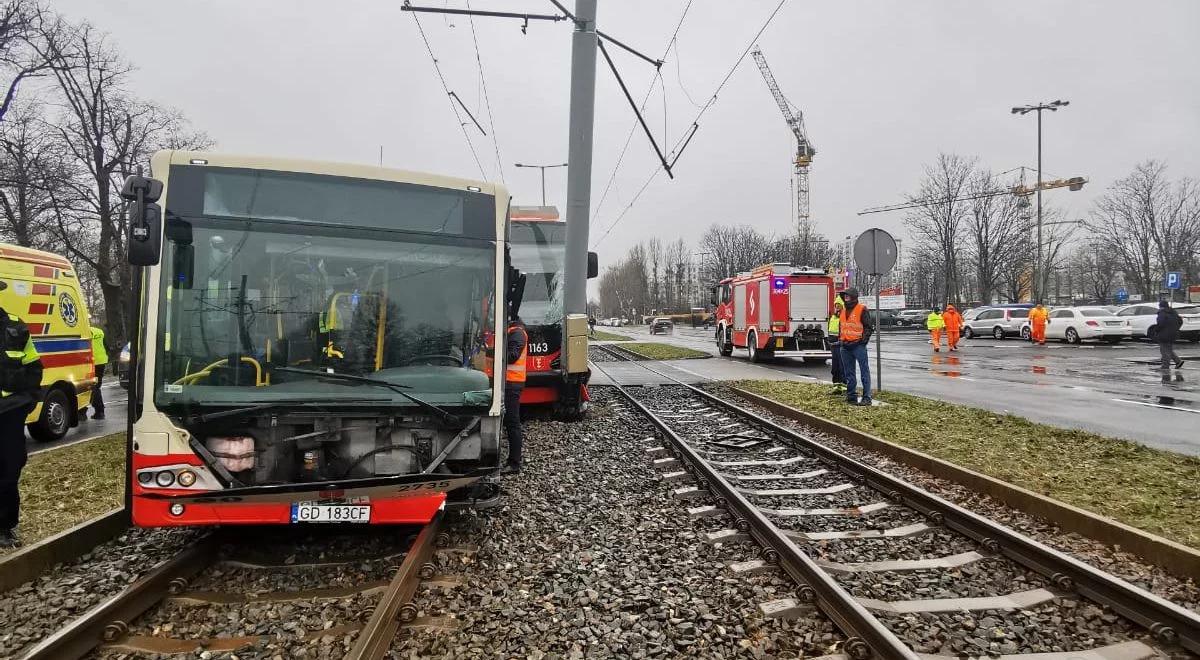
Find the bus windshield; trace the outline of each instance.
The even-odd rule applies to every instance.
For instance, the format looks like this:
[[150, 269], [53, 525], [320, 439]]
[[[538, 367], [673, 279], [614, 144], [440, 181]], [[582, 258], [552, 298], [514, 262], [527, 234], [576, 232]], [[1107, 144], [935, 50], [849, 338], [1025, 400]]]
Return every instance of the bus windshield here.
[[563, 315], [563, 273], [565, 266], [565, 224], [557, 222], [513, 222], [510, 227], [510, 252], [513, 266], [527, 276], [520, 312], [521, 319], [528, 325], [555, 325], [561, 323]]
[[340, 225], [284, 219], [232, 217], [225, 213], [179, 214], [180, 208], [168, 200], [161, 278], [154, 388], [156, 405], [166, 409], [197, 404], [234, 404], [312, 401], [372, 401], [403, 407], [414, 403], [392, 390], [290, 371], [274, 371], [272, 367], [354, 374], [403, 385], [407, 393], [437, 405], [490, 406], [490, 377], [484, 373], [484, 343], [493, 318], [495, 281], [495, 241], [469, 237], [438, 235], [420, 229], [415, 232], [382, 230], [379, 219], [358, 225], [349, 217]]

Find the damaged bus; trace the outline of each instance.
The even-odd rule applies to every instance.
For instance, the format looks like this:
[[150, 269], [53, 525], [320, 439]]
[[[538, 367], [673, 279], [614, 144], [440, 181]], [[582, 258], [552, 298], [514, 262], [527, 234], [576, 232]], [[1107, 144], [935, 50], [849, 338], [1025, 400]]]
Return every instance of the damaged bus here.
[[132, 355], [129, 509], [136, 526], [345, 522], [382, 524], [425, 523], [443, 506], [484, 506], [497, 500], [502, 386], [488, 374], [504, 372], [503, 351], [490, 355], [487, 337], [504, 335], [510, 279], [505, 238], [509, 195], [496, 184], [367, 166], [164, 150], [153, 157], [151, 177], [130, 176], [122, 193], [132, 204], [129, 252], [141, 314]]

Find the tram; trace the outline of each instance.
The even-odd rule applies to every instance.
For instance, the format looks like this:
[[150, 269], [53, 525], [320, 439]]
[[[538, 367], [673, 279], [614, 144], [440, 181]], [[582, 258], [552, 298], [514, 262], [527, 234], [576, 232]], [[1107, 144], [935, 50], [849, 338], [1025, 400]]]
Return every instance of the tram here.
[[[122, 195], [133, 201], [130, 260], [136, 267], [140, 322], [133, 348], [128, 503], [135, 526], [343, 522], [374, 524], [425, 523], [443, 506], [483, 506], [497, 502], [502, 383], [489, 376], [488, 336], [503, 336], [509, 300], [506, 228], [509, 194], [501, 185], [369, 166], [164, 150], [152, 158], [152, 177], [129, 177]], [[504, 374], [504, 351], [498, 351], [495, 373]]]
[[[586, 412], [588, 401], [587, 384], [591, 374], [582, 360], [580, 369], [572, 369], [561, 359], [564, 334], [563, 277], [566, 249], [566, 223], [560, 219], [558, 210], [552, 206], [513, 206], [510, 210], [509, 239], [512, 265], [526, 277], [520, 311], [528, 336], [527, 382], [521, 397], [522, 406], [532, 405], [552, 407], [559, 416], [568, 419], [577, 419]], [[587, 278], [595, 278], [598, 266], [596, 253], [589, 253]], [[586, 334], [580, 331], [581, 339], [586, 343]]]

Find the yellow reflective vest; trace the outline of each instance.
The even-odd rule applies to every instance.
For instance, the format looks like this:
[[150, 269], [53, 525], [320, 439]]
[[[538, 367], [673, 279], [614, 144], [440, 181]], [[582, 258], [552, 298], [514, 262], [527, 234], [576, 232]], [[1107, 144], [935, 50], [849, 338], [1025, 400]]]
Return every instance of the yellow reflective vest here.
[[93, 362], [96, 366], [105, 365], [110, 361], [104, 344], [105, 334], [101, 328], [92, 326], [91, 330], [92, 344]]
[[[840, 325], [840, 319], [836, 311], [830, 316], [830, 317], [827, 323], [827, 336], [837, 337], [839, 335]], [[844, 307], [844, 301], [840, 295], [836, 297], [834, 302], [835, 306], [840, 306]]]
[[941, 329], [945, 327], [945, 324], [942, 315], [936, 312], [932, 312], [927, 316], [926, 325], [928, 330]]

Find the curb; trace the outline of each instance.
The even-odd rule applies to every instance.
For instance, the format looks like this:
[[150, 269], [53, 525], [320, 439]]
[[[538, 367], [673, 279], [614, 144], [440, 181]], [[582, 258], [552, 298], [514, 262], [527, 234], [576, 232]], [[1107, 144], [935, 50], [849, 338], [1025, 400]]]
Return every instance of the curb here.
[[1068, 532], [1073, 532], [1137, 555], [1149, 563], [1162, 567], [1178, 575], [1200, 581], [1200, 551], [1167, 539], [1017, 486], [817, 416], [739, 388], [729, 387], [733, 392], [751, 402], [789, 419], [801, 422], [845, 441], [890, 457], [899, 462], [990, 496], [1015, 509], [1051, 522]]
[[124, 508], [117, 508], [23, 548], [16, 552], [0, 558], [0, 595], [20, 585], [37, 578], [43, 571], [57, 564], [71, 561], [89, 552], [98, 545], [111, 539], [126, 529], [129, 525]]

